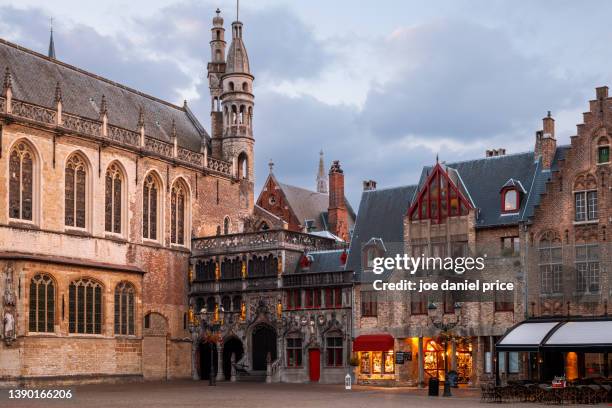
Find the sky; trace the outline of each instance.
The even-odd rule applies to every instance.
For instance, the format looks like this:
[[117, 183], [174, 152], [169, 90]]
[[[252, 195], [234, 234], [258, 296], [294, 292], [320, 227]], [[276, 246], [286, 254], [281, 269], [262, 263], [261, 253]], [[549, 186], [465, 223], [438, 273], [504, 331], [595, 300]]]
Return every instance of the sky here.
[[[612, 15], [612, 2], [558, 0], [527, 2], [496, 0], [431, 0], [427, 1], [389, 0], [368, 1], [356, 0], [242, 0], [239, 19], [244, 23], [243, 35], [255, 80], [254, 133], [257, 195], [268, 173], [268, 160], [275, 162], [274, 173], [280, 181], [314, 190], [320, 149], [324, 151], [327, 169], [333, 160], [340, 160], [345, 175], [346, 195], [357, 209], [364, 179], [374, 179], [381, 188], [417, 183], [422, 166], [432, 164], [437, 156], [448, 163], [483, 157], [486, 149], [505, 147], [508, 154], [532, 150], [543, 117], [549, 109], [556, 120], [557, 144], [567, 144], [595, 92], [594, 87], [612, 84], [612, 28], [608, 16]], [[216, 7], [221, 8], [227, 30], [236, 16], [236, 0], [165, 0], [99, 1], [65, 0], [43, 1], [23, 0], [19, 2], [0, 0], [0, 37], [46, 54], [52, 18], [57, 59], [180, 105], [185, 98], [202, 123], [209, 129], [209, 98], [205, 69], [210, 57], [210, 28]]]

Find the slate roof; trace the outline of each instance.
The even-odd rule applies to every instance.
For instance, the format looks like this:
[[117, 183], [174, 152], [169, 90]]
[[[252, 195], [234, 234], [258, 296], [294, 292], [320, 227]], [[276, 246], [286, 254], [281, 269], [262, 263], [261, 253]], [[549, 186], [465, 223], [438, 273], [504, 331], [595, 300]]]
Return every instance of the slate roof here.
[[11, 43], [0, 38], [0, 67], [3, 72], [7, 66], [11, 72], [14, 98], [46, 107], [55, 109], [55, 89], [59, 81], [62, 94], [64, 112], [99, 121], [102, 96], [106, 98], [108, 113], [108, 123], [130, 130], [137, 131], [141, 106], [144, 113], [146, 135], [171, 143], [172, 123], [173, 119], [176, 127], [178, 146], [199, 152], [203, 141], [208, 142], [209, 136], [187, 107], [180, 107], [72, 66]]
[[[317, 251], [309, 252], [308, 255], [313, 260], [308, 269], [308, 273], [327, 272], [336, 272], [344, 270], [344, 266], [341, 262], [341, 255], [343, 250], [339, 250]], [[301, 268], [298, 262], [296, 272], [301, 273]]]
[[[320, 193], [292, 185], [281, 183], [277, 181], [277, 184], [284, 194], [291, 208], [301, 224], [303, 225], [305, 220], [314, 220], [314, 225], [318, 231], [328, 230], [327, 214], [329, 203], [329, 194]], [[349, 215], [349, 230], [354, 227], [355, 213], [347, 199], [345, 197], [345, 202]]]
[[362, 272], [362, 247], [372, 238], [380, 238], [383, 242], [387, 251], [384, 256], [393, 256], [397, 254], [403, 254], [403, 243], [404, 237], [403, 218], [407, 211], [417, 187], [413, 185], [393, 188], [381, 189], [363, 192], [360, 203], [358, 213], [350, 246], [346, 269], [354, 271], [356, 281], [369, 282], [375, 279], [384, 279], [384, 275], [375, 275], [370, 272]]

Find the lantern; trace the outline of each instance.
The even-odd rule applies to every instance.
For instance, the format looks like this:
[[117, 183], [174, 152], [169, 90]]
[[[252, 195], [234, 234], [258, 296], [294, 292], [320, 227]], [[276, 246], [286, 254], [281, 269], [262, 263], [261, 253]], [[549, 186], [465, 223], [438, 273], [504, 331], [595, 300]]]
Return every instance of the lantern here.
[[347, 373], [345, 377], [345, 389], [347, 390], [351, 390], [352, 388], [352, 380], [350, 374]]

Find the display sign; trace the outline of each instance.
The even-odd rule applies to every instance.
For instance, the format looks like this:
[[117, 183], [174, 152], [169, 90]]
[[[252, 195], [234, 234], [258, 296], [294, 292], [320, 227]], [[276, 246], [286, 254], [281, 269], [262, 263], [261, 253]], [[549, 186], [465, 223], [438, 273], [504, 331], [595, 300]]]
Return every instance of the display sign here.
[[405, 359], [404, 352], [402, 351], [397, 351], [395, 355], [396, 355], [395, 359], [395, 363], [398, 364], [404, 364], [404, 357]]

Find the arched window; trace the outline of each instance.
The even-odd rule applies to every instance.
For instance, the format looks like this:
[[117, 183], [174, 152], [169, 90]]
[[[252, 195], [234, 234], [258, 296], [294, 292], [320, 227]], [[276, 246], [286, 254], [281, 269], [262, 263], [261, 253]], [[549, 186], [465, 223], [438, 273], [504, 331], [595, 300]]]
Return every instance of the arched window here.
[[24, 140], [16, 144], [11, 151], [9, 159], [9, 217], [26, 221], [33, 221], [34, 203], [34, 184], [35, 180], [34, 167], [34, 155], [32, 149]]
[[241, 179], [248, 179], [248, 157], [246, 153], [245, 152], [241, 152], [238, 157], [238, 173], [239, 171], [238, 177]]
[[234, 83], [230, 81], [228, 85], [229, 86], [229, 90], [232, 91], [234, 91]]
[[79, 154], [74, 154], [67, 161], [65, 172], [65, 225], [71, 227], [86, 228], [87, 180], [87, 166], [83, 158]]
[[215, 311], [216, 301], [214, 297], [212, 296], [211, 296], [207, 298], [206, 305], [206, 311], [210, 313], [214, 312]]
[[247, 82], [243, 82], [242, 85], [242, 89], [244, 92], [248, 92], [249, 88], [248, 89], [248, 84]]
[[29, 302], [29, 331], [34, 332], [54, 332], [55, 302], [55, 293], [54, 282], [49, 275], [39, 274], [32, 278], [30, 283]]
[[240, 106], [239, 115], [239, 124], [244, 124], [245, 122], [245, 114], [246, 116], [245, 106], [243, 105]]
[[505, 212], [511, 212], [519, 210], [519, 194], [517, 190], [513, 188], [509, 188], [502, 191], [502, 202], [503, 206], [502, 211]]
[[135, 333], [134, 329], [135, 307], [135, 288], [130, 282], [120, 282], [115, 289], [115, 320], [114, 329], [116, 335], [134, 335]]
[[248, 110], [247, 121], [250, 126], [252, 122], [252, 118], [253, 112], [252, 107], [249, 107]]
[[235, 295], [232, 300], [232, 311], [237, 312], [238, 312], [241, 310], [242, 298], [240, 295]]
[[232, 105], [231, 109], [232, 111], [231, 123], [233, 124], [237, 124], [238, 120], [238, 113], [236, 105]]
[[226, 105], [224, 108], [224, 113], [225, 121], [226, 125], [229, 125], [230, 118], [229, 115], [228, 108]]
[[222, 307], [224, 312], [228, 312], [231, 311], [231, 298], [228, 296], [224, 296], [222, 299]]
[[122, 222], [123, 174], [118, 164], [113, 162], [108, 168], [106, 172], [105, 183], [105, 231], [120, 234], [122, 229]]
[[[217, 49], [215, 53], [217, 63], [218, 62], [220, 62], [222, 58], [222, 55], [221, 50]], [[217, 33], [217, 37], [219, 37], [220, 33], [218, 31]]]
[[198, 297], [196, 300], [195, 312], [198, 313], [199, 313], [204, 309], [205, 303], [204, 299], [202, 297]]
[[187, 201], [187, 189], [182, 181], [178, 181], [173, 184], [171, 195], [171, 243], [181, 245], [185, 245], [185, 232]]
[[154, 175], [150, 174], [145, 178], [143, 189], [143, 238], [154, 240], [158, 240], [158, 211], [159, 193], [160, 189], [158, 181]]
[[102, 286], [97, 282], [86, 278], [71, 282], [69, 288], [69, 333], [101, 334], [102, 322]]
[[223, 227], [223, 231], [224, 235], [228, 235], [230, 232], [230, 220], [229, 216], [227, 216], [224, 218]]

